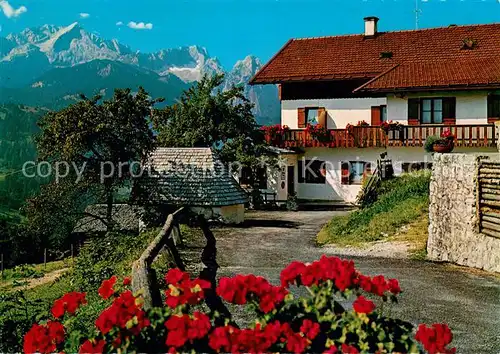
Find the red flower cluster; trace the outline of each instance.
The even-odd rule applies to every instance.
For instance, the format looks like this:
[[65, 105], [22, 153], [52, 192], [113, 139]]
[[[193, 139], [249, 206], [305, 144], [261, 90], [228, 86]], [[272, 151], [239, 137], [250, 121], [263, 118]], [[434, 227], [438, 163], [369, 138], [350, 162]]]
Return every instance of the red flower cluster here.
[[180, 305], [188, 304], [193, 305], [198, 304], [204, 297], [204, 289], [207, 289], [211, 287], [210, 282], [198, 278], [191, 280], [188, 273], [182, 271], [176, 268], [172, 269], [166, 274], [165, 279], [169, 287], [166, 291], [166, 304], [173, 309]]
[[240, 329], [230, 326], [218, 327], [209, 335], [209, 346], [217, 352], [246, 353], [259, 353], [268, 352], [272, 345], [279, 343], [285, 343], [287, 352], [301, 353], [305, 351], [312, 341], [319, 333], [320, 329], [318, 324], [308, 320], [304, 320], [301, 327], [301, 333], [294, 332], [288, 323], [281, 324], [278, 320], [266, 325], [264, 328], [258, 325], [253, 329]]
[[454, 138], [454, 136], [449, 128], [445, 128], [441, 133], [441, 135], [440, 133], [441, 138]]
[[280, 124], [277, 124], [269, 126], [264, 126], [260, 127], [260, 130], [271, 134], [282, 133], [289, 130], [289, 127], [286, 125], [281, 126]]
[[192, 342], [197, 339], [202, 339], [207, 335], [211, 327], [209, 316], [197, 311], [193, 313], [192, 319], [189, 315], [175, 315], [170, 317], [165, 323], [166, 328], [168, 329], [168, 333], [166, 341], [166, 345], [169, 347], [180, 348], [188, 341]]
[[453, 354], [456, 352], [456, 348], [449, 349], [445, 347], [451, 343], [453, 337], [452, 333], [448, 325], [444, 324], [440, 324], [436, 323], [429, 327], [423, 324], [419, 325], [415, 338], [418, 342], [422, 343], [425, 350], [430, 354]]
[[320, 260], [307, 265], [300, 262], [293, 262], [281, 272], [280, 278], [282, 286], [287, 287], [291, 284], [294, 284], [307, 286], [318, 285], [322, 282], [329, 280], [332, 280], [337, 288], [342, 292], [351, 287], [356, 282], [357, 274], [353, 261], [342, 260], [336, 257], [330, 257], [322, 256]]
[[363, 120], [357, 122], [357, 126], [360, 127], [369, 126], [370, 124]]
[[354, 302], [353, 304], [353, 308], [355, 312], [368, 314], [374, 311], [375, 307], [376, 307], [374, 303], [363, 296], [359, 296]]
[[115, 292], [113, 288], [117, 280], [117, 276], [112, 276], [111, 278], [102, 282], [101, 286], [98, 290], [99, 295], [104, 299], [107, 299], [111, 297]]
[[[114, 300], [112, 305], [103, 311], [96, 320], [96, 326], [102, 334], [106, 334], [116, 327], [121, 329], [130, 331], [132, 334], [136, 335], [145, 327], [149, 326], [150, 322], [146, 317], [145, 313], [136, 302], [136, 300], [131, 291], [126, 291]], [[127, 329], [127, 323], [134, 318], [134, 323], [137, 323], [132, 327]]]
[[387, 291], [397, 296], [401, 291], [399, 283], [396, 279], [391, 279], [387, 280], [381, 275], [376, 276], [372, 278], [365, 276], [361, 274], [358, 274], [358, 282], [361, 288], [365, 291], [379, 296], [383, 296]]
[[277, 305], [283, 302], [288, 292], [285, 288], [271, 285], [267, 280], [262, 277], [253, 275], [237, 275], [232, 278], [221, 278], [217, 290], [217, 294], [230, 303], [234, 303], [240, 305], [246, 304], [249, 301], [258, 301], [260, 310], [265, 313], [268, 313], [275, 309]]
[[320, 331], [320, 327], [319, 324], [308, 319], [305, 319], [302, 324], [300, 328], [300, 332], [304, 334], [304, 336], [311, 340], [312, 340], [318, 335]]
[[79, 350], [79, 354], [99, 354], [103, 353], [106, 342], [103, 340], [97, 340], [93, 339], [95, 340], [86, 340], [81, 346]]
[[78, 292], [71, 292], [66, 294], [59, 299], [55, 300], [55, 301], [51, 310], [52, 314], [55, 318], [61, 318], [67, 312], [70, 314], [74, 314], [79, 307], [87, 303], [86, 298], [86, 294]]
[[24, 353], [52, 353], [56, 351], [58, 345], [64, 341], [65, 333], [64, 327], [61, 323], [53, 321], [49, 321], [44, 325], [34, 324], [24, 337], [24, 343], [23, 347]]

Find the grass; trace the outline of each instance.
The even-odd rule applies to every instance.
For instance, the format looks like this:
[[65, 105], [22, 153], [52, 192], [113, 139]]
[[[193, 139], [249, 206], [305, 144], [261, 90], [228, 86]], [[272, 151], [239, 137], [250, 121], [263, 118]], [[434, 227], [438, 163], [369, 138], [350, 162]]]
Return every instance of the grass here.
[[430, 171], [421, 171], [404, 175], [382, 183], [377, 192], [378, 196], [377, 200], [371, 204], [346, 216], [336, 216], [321, 230], [317, 237], [317, 243], [322, 244], [332, 243], [342, 246], [350, 245], [358, 246], [364, 243], [382, 240], [393, 236], [404, 226], [421, 219], [428, 212]]
[[410, 242], [412, 246], [409, 251], [410, 259], [419, 260], [427, 260], [427, 249], [428, 229], [429, 223], [428, 212], [414, 222], [410, 223], [406, 229], [400, 233], [394, 236], [391, 240], [400, 241], [405, 241]]

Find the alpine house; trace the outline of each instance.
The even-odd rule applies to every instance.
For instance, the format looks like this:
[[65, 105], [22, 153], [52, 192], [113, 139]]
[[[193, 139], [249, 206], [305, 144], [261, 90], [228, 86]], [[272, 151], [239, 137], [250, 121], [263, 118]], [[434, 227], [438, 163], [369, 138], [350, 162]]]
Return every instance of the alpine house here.
[[366, 17], [363, 34], [289, 40], [279, 51], [251, 80], [252, 85], [277, 84], [281, 106], [281, 125], [286, 128], [277, 133], [268, 129], [268, 141], [282, 151], [287, 148], [286, 165], [276, 176], [279, 180], [270, 186], [275, 190], [278, 200], [284, 200], [293, 192], [301, 200], [354, 202], [361, 187], [363, 176], [373, 171], [381, 153], [385, 153], [392, 161], [396, 174], [415, 168], [428, 167], [433, 159], [423, 148], [427, 136], [448, 133], [454, 136], [455, 151], [466, 152], [496, 151], [496, 130], [494, 122], [500, 119], [500, 24], [471, 25], [404, 31], [378, 32], [378, 17]]

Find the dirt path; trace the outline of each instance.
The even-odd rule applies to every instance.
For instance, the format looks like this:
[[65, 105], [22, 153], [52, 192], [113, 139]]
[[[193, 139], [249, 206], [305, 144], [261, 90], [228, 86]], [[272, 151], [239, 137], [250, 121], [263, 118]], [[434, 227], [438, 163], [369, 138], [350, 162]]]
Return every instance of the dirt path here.
[[27, 283], [22, 285], [12, 286], [13, 282], [7, 283], [2, 285], [3, 289], [11, 287], [11, 290], [26, 289], [31, 289], [44, 284], [53, 282], [65, 273], [69, 268], [61, 268], [63, 269], [58, 269], [51, 272], [47, 273], [42, 277], [38, 278], [26, 279]]
[[[447, 322], [456, 334], [454, 343], [457, 347], [459, 353], [498, 353], [500, 349], [500, 280], [495, 277], [465, 271], [445, 265], [401, 259], [369, 257], [365, 250], [363, 254], [353, 253], [348, 257], [353, 259], [360, 270], [370, 275], [381, 274], [399, 279], [404, 292], [400, 297], [400, 304], [395, 306], [392, 312], [397, 316], [416, 324], [420, 323]], [[318, 248], [314, 242], [315, 236], [322, 226], [335, 214], [345, 213], [332, 211], [270, 212], [262, 212], [248, 213], [244, 226], [227, 229], [214, 229], [218, 242], [218, 260], [221, 266], [219, 275], [232, 275], [236, 273], [253, 273], [264, 276], [273, 282], [278, 284], [280, 270], [293, 260], [312, 261], [324, 254], [336, 255], [349, 254], [349, 250], [332, 247]], [[379, 245], [380, 252], [372, 255], [385, 256], [384, 244]]]

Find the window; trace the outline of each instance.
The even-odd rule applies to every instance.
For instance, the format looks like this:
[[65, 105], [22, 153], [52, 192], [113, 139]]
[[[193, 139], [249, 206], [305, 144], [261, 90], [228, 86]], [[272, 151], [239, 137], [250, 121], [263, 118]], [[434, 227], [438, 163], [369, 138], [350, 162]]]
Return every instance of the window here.
[[500, 95], [489, 95], [488, 98], [488, 122], [491, 123], [497, 120], [500, 120]]
[[341, 169], [341, 183], [344, 184], [354, 185], [358, 184], [362, 184], [363, 178], [367, 175], [371, 174], [371, 165], [369, 162], [361, 161], [346, 161], [342, 162]]
[[380, 105], [381, 117], [381, 122], [383, 122], [387, 121], [387, 107], [386, 105], [382, 105], [381, 107]]
[[421, 99], [421, 124], [439, 124], [443, 123], [443, 99], [439, 98], [434, 98], [430, 99]]
[[326, 184], [326, 171], [325, 162], [320, 160], [302, 160], [304, 159], [298, 161], [298, 183], [315, 184]]
[[306, 108], [306, 123], [311, 125], [315, 125], [319, 124], [319, 108]]

